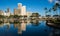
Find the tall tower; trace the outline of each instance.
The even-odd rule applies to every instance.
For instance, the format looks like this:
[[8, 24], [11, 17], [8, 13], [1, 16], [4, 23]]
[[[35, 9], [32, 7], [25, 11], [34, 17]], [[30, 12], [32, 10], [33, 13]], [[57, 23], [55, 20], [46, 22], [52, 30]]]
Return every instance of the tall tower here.
[[17, 9], [14, 9], [14, 15], [17, 15], [18, 14]]
[[18, 9], [21, 9], [22, 5], [22, 3], [18, 3]]
[[18, 7], [17, 12], [19, 16], [21, 13], [22, 3], [18, 3]]
[[26, 6], [22, 6], [21, 11], [21, 15], [26, 15]]

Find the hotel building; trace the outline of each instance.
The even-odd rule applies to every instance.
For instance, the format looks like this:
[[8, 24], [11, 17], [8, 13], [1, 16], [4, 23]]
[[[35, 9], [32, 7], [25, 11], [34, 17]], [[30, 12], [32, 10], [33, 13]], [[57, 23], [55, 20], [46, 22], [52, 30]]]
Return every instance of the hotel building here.
[[18, 3], [18, 8], [16, 9], [14, 9], [14, 15], [23, 15], [21, 16], [26, 15], [26, 6], [22, 6], [22, 3]]
[[22, 3], [18, 3], [18, 8], [16, 9], [14, 9], [14, 15], [20, 15], [21, 13], [21, 11]]
[[18, 3], [18, 9], [21, 9], [22, 5], [22, 3]]
[[14, 9], [14, 15], [18, 15], [17, 9]]
[[21, 10], [21, 14], [22, 16], [26, 15], [26, 6], [22, 6]]

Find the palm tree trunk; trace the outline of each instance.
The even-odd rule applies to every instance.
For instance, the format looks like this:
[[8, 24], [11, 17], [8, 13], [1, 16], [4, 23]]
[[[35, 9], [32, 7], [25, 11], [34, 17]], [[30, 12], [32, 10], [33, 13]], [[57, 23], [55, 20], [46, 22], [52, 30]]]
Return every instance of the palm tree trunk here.
[[59, 9], [59, 16], [60, 14], [60, 7]]
[[59, 12], [55, 11], [55, 15], [58, 15], [58, 13]]

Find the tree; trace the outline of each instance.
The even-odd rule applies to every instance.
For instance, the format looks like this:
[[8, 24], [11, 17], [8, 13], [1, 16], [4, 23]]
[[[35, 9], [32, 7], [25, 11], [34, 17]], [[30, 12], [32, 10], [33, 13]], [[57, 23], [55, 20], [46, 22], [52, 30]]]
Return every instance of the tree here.
[[55, 5], [53, 7], [53, 11], [56, 11], [56, 15], [58, 15], [57, 12], [58, 14], [57, 10], [59, 8], [60, 10], [60, 4], [59, 3], [55, 3]]
[[40, 16], [39, 13], [32, 13], [31, 17], [39, 17]]
[[19, 18], [19, 16], [18, 15], [14, 15], [14, 18]]
[[49, 10], [51, 16], [51, 7]]
[[[46, 17], [51, 17], [51, 10], [53, 9], [49, 8], [51, 9], [44, 8]], [[47, 13], [48, 13], [48, 14], [47, 15]]]
[[11, 15], [10, 14], [9, 18], [13, 18], [15, 16]]
[[45, 12], [45, 17], [48, 12], [46, 7], [44, 8]]

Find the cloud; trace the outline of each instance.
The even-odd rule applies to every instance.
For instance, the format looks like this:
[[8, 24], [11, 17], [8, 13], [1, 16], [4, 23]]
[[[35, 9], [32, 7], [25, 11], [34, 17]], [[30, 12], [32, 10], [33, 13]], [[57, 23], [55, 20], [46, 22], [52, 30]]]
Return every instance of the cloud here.
[[55, 1], [55, 3], [59, 3], [59, 1]]
[[56, 0], [55, 3], [60, 3], [60, 0]]
[[47, 0], [51, 3], [54, 1], [52, 0]]

